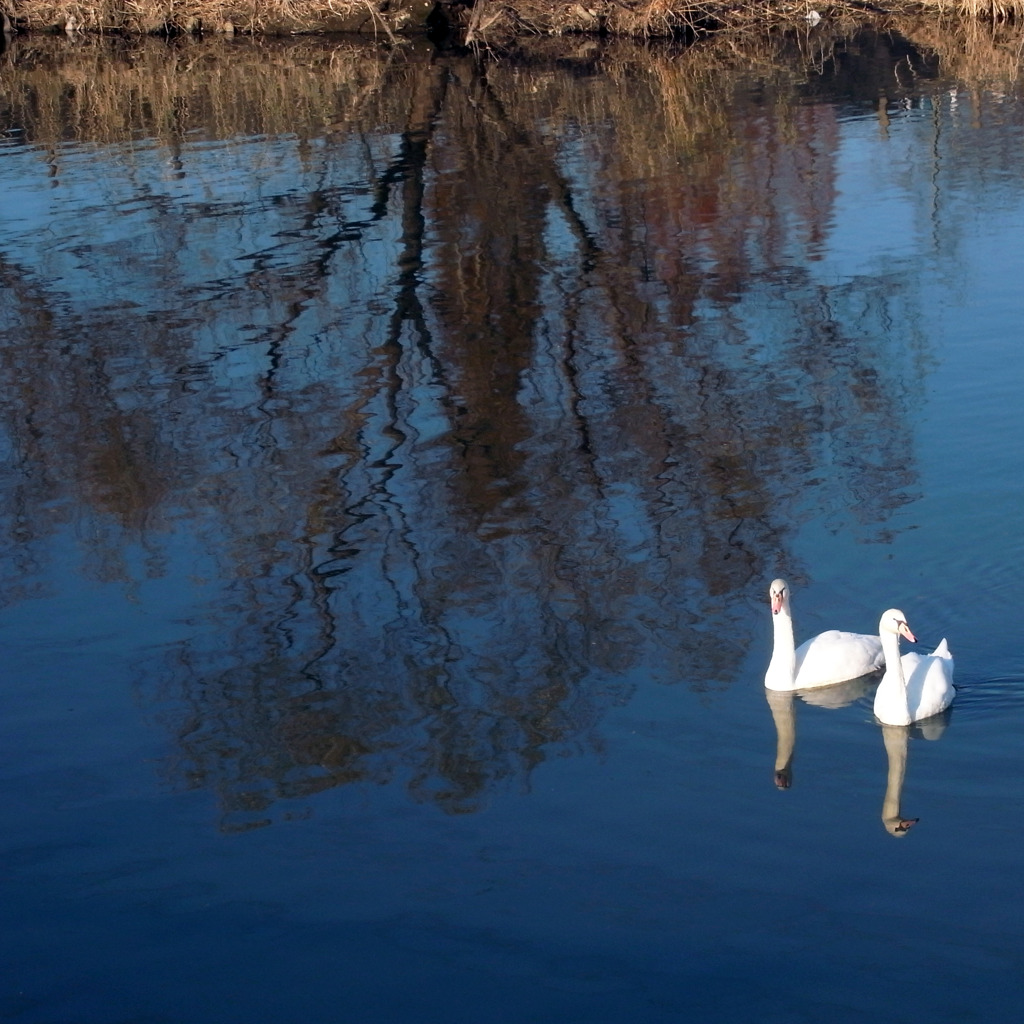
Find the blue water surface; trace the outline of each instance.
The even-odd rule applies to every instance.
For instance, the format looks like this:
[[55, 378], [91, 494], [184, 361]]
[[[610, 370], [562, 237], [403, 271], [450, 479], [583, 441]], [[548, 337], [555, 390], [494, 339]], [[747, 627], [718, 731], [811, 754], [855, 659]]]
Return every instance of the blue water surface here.
[[[377, 89], [419, 96], [405, 123], [369, 104], [370, 89], [296, 64], [339, 109], [229, 134], [206, 115], [200, 81], [180, 136], [98, 134], [54, 140], [11, 101], [0, 159], [0, 354], [3, 556], [0, 782], [4, 803], [0, 1017], [18, 1024], [377, 1022], [951, 1022], [1016, 1020], [1024, 1000], [1020, 809], [1024, 785], [1022, 608], [1024, 183], [1019, 165], [1024, 118], [1015, 82], [981, 90], [931, 68], [879, 107], [854, 100], [842, 77], [778, 56], [778, 75], [729, 69], [710, 83], [673, 56], [581, 77], [565, 66], [500, 62], [475, 78], [472, 62], [388, 61]], [[762, 684], [772, 642], [766, 588], [781, 573], [791, 581], [798, 639], [835, 626], [871, 633], [885, 607], [901, 606], [924, 646], [949, 638], [960, 689], [949, 720], [908, 731], [900, 813], [919, 822], [896, 838], [882, 826], [889, 760], [869, 695], [792, 703], [795, 750], [789, 789], [772, 784], [777, 728]], [[905, 56], [869, 33], [862, 81]], [[674, 75], [695, 105], [688, 119], [650, 84]], [[280, 89], [297, 88], [282, 44]]]

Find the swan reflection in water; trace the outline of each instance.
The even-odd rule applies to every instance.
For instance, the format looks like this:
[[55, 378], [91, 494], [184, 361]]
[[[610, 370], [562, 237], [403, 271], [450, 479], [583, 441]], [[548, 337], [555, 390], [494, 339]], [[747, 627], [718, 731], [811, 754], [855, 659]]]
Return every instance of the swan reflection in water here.
[[901, 794], [906, 767], [910, 737], [938, 740], [946, 729], [950, 713], [948, 709], [943, 713], [911, 726], [900, 726], [880, 724], [888, 760], [887, 781], [881, 816], [884, 827], [893, 836], [902, 837], [918, 822], [919, 818], [904, 818], [900, 811]]
[[[867, 695], [877, 683], [878, 675], [870, 675], [831, 687], [809, 691], [765, 691], [776, 729], [777, 743], [774, 771], [774, 786], [783, 790], [791, 787], [793, 779], [793, 764], [796, 736], [796, 716], [794, 702], [797, 696], [806, 703], [833, 709], [843, 707]], [[882, 805], [881, 820], [888, 833], [895, 837], [904, 837], [920, 819], [904, 817], [899, 809], [906, 770], [910, 737], [938, 740], [946, 729], [950, 713], [948, 709], [944, 713], [910, 726], [880, 725], [888, 762], [886, 787]]]
[[805, 703], [825, 708], [834, 709], [844, 707], [867, 695], [878, 682], [879, 674], [869, 674], [827, 687], [804, 690], [788, 691], [765, 689], [765, 693], [775, 724], [777, 736], [777, 746], [774, 773], [774, 779], [777, 789], [789, 789], [792, 783], [792, 767], [796, 734], [795, 698], [799, 697]]

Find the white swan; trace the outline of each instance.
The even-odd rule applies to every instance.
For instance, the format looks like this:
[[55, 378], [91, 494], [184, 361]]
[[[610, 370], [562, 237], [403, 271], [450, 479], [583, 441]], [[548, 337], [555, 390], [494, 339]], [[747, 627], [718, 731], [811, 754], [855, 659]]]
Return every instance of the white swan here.
[[904, 636], [911, 642], [917, 642], [902, 611], [890, 608], [882, 615], [879, 625], [879, 632], [885, 654], [886, 670], [875, 694], [874, 715], [883, 723], [891, 725], [907, 725], [939, 714], [951, 704], [956, 692], [953, 683], [953, 658], [944, 638], [930, 656], [911, 653], [899, 656], [899, 636]]
[[788, 585], [780, 578], [771, 583], [769, 593], [773, 618], [774, 645], [772, 657], [764, 679], [767, 689], [784, 691], [828, 686], [879, 672], [885, 664], [880, 637], [834, 630], [823, 632], [796, 648], [790, 606]]

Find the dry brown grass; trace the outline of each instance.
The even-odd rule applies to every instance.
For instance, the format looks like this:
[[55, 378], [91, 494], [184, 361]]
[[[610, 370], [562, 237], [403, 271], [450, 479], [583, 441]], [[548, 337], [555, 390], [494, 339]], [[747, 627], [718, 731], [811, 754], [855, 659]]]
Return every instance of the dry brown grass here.
[[[998, 24], [1017, 21], [1024, 17], [1024, 0], [806, 0], [446, 0], [438, 7], [451, 25], [465, 32], [467, 43], [494, 43], [525, 34], [598, 33], [648, 38], [700, 34], [724, 27], [765, 26], [782, 22], [801, 22], [816, 8], [827, 20], [917, 11], [931, 17], [967, 22]], [[340, 32], [371, 33], [392, 41], [398, 33], [423, 30], [434, 0], [0, 0], [0, 8], [18, 29], [157, 33], [236, 32], [278, 34]]]
[[[515, 4], [500, 0], [477, 0], [466, 19], [467, 42], [491, 42], [524, 34], [559, 35], [574, 33], [595, 33], [644, 39], [673, 37], [690, 38], [705, 36], [718, 30], [748, 28], [761, 31], [780, 24], [807, 25], [807, 16], [817, 8], [826, 11], [831, 25], [873, 17], [881, 8], [863, 0], [831, 0], [827, 4], [809, 0], [516, 0]], [[886, 7], [901, 9], [917, 5], [898, 0], [893, 3], [882, 0]]]
[[11, 23], [21, 31], [62, 30], [69, 32], [115, 32], [162, 34], [209, 32], [263, 34], [324, 33], [356, 32], [393, 38], [396, 32], [422, 28], [433, 5], [431, 0], [391, 0], [385, 4], [378, 0], [0, 0]]

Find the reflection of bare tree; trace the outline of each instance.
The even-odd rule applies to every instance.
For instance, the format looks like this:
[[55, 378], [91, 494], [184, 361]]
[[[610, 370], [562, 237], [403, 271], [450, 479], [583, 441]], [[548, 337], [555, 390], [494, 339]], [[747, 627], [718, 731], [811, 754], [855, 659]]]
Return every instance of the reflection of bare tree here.
[[[354, 780], [402, 782], [413, 796], [456, 812], [475, 809], [498, 782], [521, 783], [546, 755], [593, 742], [602, 711], [644, 676], [705, 689], [730, 682], [746, 648], [745, 596], [771, 574], [793, 528], [823, 508], [874, 540], [914, 490], [902, 404], [919, 365], [893, 366], [880, 356], [892, 321], [912, 338], [913, 281], [903, 273], [823, 287], [809, 268], [827, 230], [837, 124], [829, 106], [788, 106], [792, 68], [763, 76], [761, 106], [736, 102], [748, 79], [651, 54], [584, 79], [509, 62], [487, 68], [456, 58], [311, 57], [309, 43], [279, 50], [278, 79], [261, 58], [258, 81], [209, 93], [209, 79], [242, 73], [203, 49], [151, 78], [149, 49], [130, 64], [89, 46], [97, 84], [78, 123], [120, 155], [75, 213], [110, 233], [81, 253], [79, 228], [55, 210], [71, 241], [45, 253], [1, 235], [0, 375], [19, 412], [4, 412], [5, 531], [21, 543], [7, 575], [28, 581], [53, 531], [75, 528], [98, 573], [131, 578], [121, 553], [135, 541], [146, 547], [146, 573], [182, 577], [190, 640], [152, 657], [147, 678], [183, 753], [176, 773], [220, 792], [231, 828], [270, 821], [274, 804]], [[45, 102], [54, 72], [16, 65], [10, 93], [29, 142], [64, 123]], [[170, 103], [155, 127], [125, 122], [117, 83]], [[73, 183], [61, 145], [49, 138], [52, 173]], [[122, 148], [141, 129], [164, 141], [162, 148]], [[318, 76], [289, 74], [301, 62], [318, 66]]]

